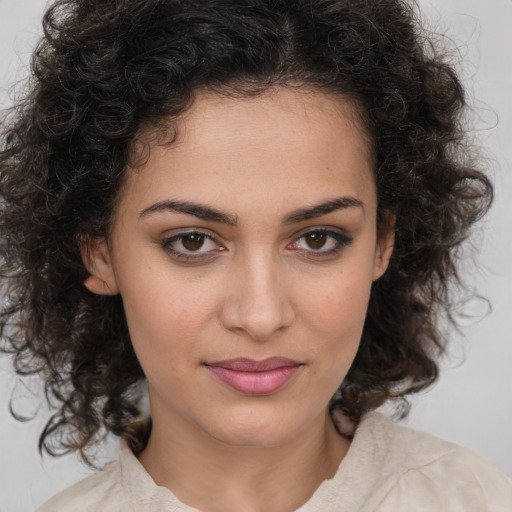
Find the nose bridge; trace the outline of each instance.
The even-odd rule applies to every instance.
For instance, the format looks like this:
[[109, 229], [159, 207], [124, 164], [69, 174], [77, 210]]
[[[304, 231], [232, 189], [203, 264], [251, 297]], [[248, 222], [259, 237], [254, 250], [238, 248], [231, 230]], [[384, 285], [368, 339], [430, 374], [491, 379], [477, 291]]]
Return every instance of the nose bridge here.
[[233, 277], [233, 292], [225, 312], [225, 326], [232, 330], [243, 331], [252, 338], [260, 340], [269, 338], [277, 331], [289, 325], [293, 319], [293, 311], [284, 276], [281, 267], [279, 258], [269, 251], [259, 250], [242, 256], [237, 264], [237, 268]]

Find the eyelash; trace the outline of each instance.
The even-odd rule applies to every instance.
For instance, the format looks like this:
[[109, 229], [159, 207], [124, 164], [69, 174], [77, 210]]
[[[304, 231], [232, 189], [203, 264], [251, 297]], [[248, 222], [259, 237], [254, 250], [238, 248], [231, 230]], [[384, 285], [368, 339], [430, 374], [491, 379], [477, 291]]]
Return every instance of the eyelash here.
[[[186, 261], [204, 261], [215, 257], [217, 253], [225, 250], [210, 234], [200, 231], [192, 231], [182, 232], [165, 239], [161, 243], [162, 249], [169, 253], [175, 258]], [[326, 235], [327, 239], [332, 238], [336, 246], [328, 250], [324, 250], [292, 248], [292, 250], [303, 253], [303, 255], [311, 259], [320, 259], [339, 254], [343, 249], [351, 244], [353, 239], [343, 233], [325, 228], [312, 228], [296, 237], [292, 243], [287, 246], [288, 248], [299, 243], [303, 239], [309, 235], [316, 234]], [[183, 242], [186, 237], [190, 237], [195, 235], [203, 237], [207, 240], [215, 243], [219, 249], [214, 252], [184, 251], [178, 251], [171, 246], [178, 241]]]
[[339, 254], [343, 249], [347, 247], [352, 243], [353, 239], [344, 233], [325, 228], [313, 228], [299, 235], [291, 245], [298, 244], [298, 242], [309, 235], [316, 234], [326, 235], [327, 239], [330, 238], [334, 240], [335, 246], [329, 250], [321, 249], [315, 250], [311, 248], [303, 250], [301, 249], [293, 249], [303, 253], [307, 257], [311, 259], [319, 259], [331, 257]]
[[177, 259], [188, 261], [197, 260], [205, 260], [210, 259], [215, 256], [215, 253], [208, 253], [192, 251], [188, 252], [178, 251], [172, 248], [173, 244], [178, 241], [183, 241], [187, 237], [198, 235], [205, 238], [206, 240], [214, 242], [220, 248], [220, 252], [224, 250], [216, 241], [214, 237], [204, 232], [198, 231], [188, 231], [186, 232], [182, 232], [172, 236], [162, 241], [161, 245], [163, 249]]

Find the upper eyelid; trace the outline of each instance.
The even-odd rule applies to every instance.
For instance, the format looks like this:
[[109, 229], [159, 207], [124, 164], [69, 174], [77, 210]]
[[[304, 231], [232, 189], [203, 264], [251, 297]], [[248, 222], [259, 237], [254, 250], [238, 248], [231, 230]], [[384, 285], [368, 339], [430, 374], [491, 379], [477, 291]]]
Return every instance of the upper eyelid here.
[[196, 234], [201, 235], [211, 240], [220, 245], [219, 236], [215, 234], [212, 234], [209, 230], [205, 230], [196, 228], [189, 229], [181, 229], [175, 233], [164, 233], [161, 239], [161, 244], [165, 244], [179, 239], [187, 236], [188, 235]]
[[[222, 245], [222, 237], [216, 233], [204, 228], [194, 227], [189, 228], [176, 228], [171, 231], [176, 231], [178, 232], [168, 234], [164, 237], [163, 242], [167, 242], [180, 239], [180, 237], [196, 233], [204, 236], [214, 241], [220, 245]], [[352, 237], [344, 229], [333, 226], [325, 226], [319, 225], [317, 226], [308, 226], [308, 227], [298, 231], [286, 238], [292, 242], [297, 240], [310, 233], [319, 231], [321, 232], [337, 234], [345, 237], [350, 240]]]
[[221, 237], [215, 233], [213, 233], [209, 230], [201, 228], [178, 228], [178, 230], [174, 229], [171, 231], [177, 231], [174, 233], [170, 233], [168, 232], [164, 234], [164, 240], [179, 239], [180, 237], [192, 234], [199, 234], [209, 238], [216, 241]]
[[[214, 239], [219, 238], [223, 238], [215, 232], [203, 227], [189, 227], [185, 228], [173, 228], [172, 230], [168, 230], [165, 234], [166, 238], [178, 237], [181, 235], [191, 234], [196, 233], [204, 235]], [[308, 233], [317, 231], [332, 232], [348, 235], [345, 229], [334, 226], [329, 226], [319, 225], [317, 226], [309, 226], [297, 231], [286, 237], [291, 239], [306, 235]]]
[[347, 231], [342, 228], [337, 227], [333, 226], [325, 226], [320, 225], [316, 226], [310, 226], [296, 232], [288, 238], [292, 239], [296, 239], [306, 235], [313, 232], [324, 232], [328, 234], [333, 233], [345, 236], [348, 238], [351, 238], [347, 232]]

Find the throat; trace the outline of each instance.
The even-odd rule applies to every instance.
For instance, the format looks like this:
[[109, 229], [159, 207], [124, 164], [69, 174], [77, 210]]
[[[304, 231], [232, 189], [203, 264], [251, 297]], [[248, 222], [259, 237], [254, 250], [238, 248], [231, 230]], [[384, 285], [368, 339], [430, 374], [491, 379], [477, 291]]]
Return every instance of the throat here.
[[139, 460], [157, 485], [168, 487], [183, 504], [210, 512], [252, 511], [279, 512], [298, 508], [308, 501], [323, 482], [334, 477], [350, 446], [350, 439], [339, 434], [328, 414], [320, 423], [321, 429], [305, 432], [287, 445], [275, 447], [232, 447], [217, 443], [216, 449], [188, 445], [182, 442], [171, 442], [157, 435], [157, 429], [154, 429], [146, 448], [139, 456]]

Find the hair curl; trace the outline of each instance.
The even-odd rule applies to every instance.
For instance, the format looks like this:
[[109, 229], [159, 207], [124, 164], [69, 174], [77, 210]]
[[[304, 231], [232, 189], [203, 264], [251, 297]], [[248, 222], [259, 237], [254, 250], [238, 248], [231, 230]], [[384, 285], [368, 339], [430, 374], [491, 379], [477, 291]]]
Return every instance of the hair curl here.
[[88, 292], [82, 283], [87, 276], [80, 254], [81, 237], [107, 237], [116, 199], [138, 133], [146, 126], [156, 126], [185, 112], [199, 89], [246, 95], [260, 94], [271, 87], [301, 84], [353, 100], [373, 141], [379, 226], [383, 230], [390, 211], [396, 216], [394, 253], [386, 274], [373, 285], [359, 353], [332, 404], [355, 421], [390, 398], [400, 398], [429, 386], [438, 376], [436, 360], [446, 344], [437, 322], [440, 314], [449, 310], [451, 291], [459, 283], [456, 268], [457, 250], [472, 224], [485, 213], [492, 199], [492, 184], [469, 160], [460, 117], [465, 105], [463, 89], [452, 67], [423, 35], [413, 6], [399, 0], [59, 0], [44, 14], [44, 35], [33, 55], [30, 88], [4, 125], [0, 161], [0, 236], [2, 251], [1, 274], [6, 295], [0, 314], [3, 350], [13, 353], [16, 370], [21, 374], [42, 373], [48, 400], [57, 408], [40, 437], [40, 447], [52, 454], [76, 449], [82, 454], [103, 431], [129, 437], [137, 445], [135, 426], [139, 416], [135, 392], [144, 375], [132, 348], [120, 297], [101, 297]]

